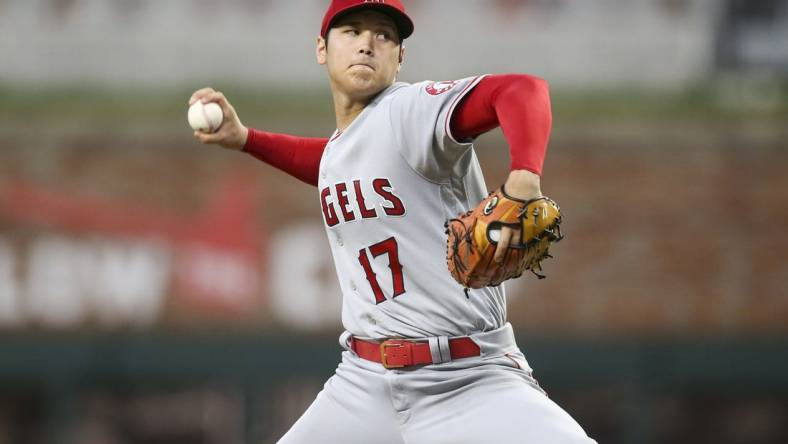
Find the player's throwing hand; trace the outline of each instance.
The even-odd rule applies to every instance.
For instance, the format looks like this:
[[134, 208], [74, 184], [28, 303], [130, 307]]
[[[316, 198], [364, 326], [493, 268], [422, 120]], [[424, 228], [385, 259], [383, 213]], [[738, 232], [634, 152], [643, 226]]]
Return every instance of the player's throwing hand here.
[[207, 133], [199, 131], [194, 131], [194, 137], [204, 144], [216, 144], [228, 149], [241, 150], [245, 144], [248, 136], [248, 129], [243, 125], [233, 107], [222, 93], [208, 87], [195, 91], [190, 98], [188, 104], [190, 106], [199, 100], [205, 103], [215, 102], [221, 107], [224, 117], [223, 122], [215, 132], [211, 133]]

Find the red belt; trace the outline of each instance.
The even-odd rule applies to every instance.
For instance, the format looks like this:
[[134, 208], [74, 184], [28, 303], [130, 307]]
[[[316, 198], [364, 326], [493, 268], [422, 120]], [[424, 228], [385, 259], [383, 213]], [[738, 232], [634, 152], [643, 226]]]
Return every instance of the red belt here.
[[[350, 337], [350, 348], [361, 358], [382, 364], [387, 369], [429, 364], [433, 363], [429, 342], [398, 339], [391, 339], [380, 342], [363, 340], [355, 337]], [[451, 359], [458, 359], [477, 356], [481, 354], [479, 346], [468, 337], [448, 339]]]

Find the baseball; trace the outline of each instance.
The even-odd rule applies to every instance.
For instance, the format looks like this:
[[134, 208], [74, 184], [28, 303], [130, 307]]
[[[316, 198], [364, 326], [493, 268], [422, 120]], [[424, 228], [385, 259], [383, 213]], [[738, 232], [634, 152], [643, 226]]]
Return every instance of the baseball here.
[[189, 107], [188, 114], [188, 121], [191, 127], [195, 130], [210, 133], [215, 132], [221, 125], [223, 121], [223, 113], [221, 108], [218, 104], [213, 102], [204, 104], [200, 101], [197, 101]]

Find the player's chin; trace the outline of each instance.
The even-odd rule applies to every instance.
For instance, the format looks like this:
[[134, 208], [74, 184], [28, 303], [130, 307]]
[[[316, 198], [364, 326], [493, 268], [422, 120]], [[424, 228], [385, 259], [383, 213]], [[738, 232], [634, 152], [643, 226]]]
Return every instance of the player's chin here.
[[351, 84], [359, 86], [364, 86], [375, 83], [376, 79], [375, 72], [371, 70], [354, 70], [348, 73], [348, 79]]
[[351, 75], [349, 79], [349, 86], [356, 94], [367, 95], [375, 94], [383, 90], [387, 85], [382, 81], [374, 76], [362, 75]]

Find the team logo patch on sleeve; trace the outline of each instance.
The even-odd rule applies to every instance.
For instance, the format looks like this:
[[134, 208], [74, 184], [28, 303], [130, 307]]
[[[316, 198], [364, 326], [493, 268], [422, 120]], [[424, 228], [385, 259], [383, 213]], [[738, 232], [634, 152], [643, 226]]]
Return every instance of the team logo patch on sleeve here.
[[440, 82], [432, 82], [426, 86], [426, 92], [434, 96], [439, 95], [448, 91], [454, 87], [459, 81], [442, 81]]

